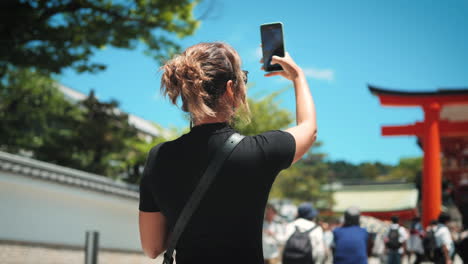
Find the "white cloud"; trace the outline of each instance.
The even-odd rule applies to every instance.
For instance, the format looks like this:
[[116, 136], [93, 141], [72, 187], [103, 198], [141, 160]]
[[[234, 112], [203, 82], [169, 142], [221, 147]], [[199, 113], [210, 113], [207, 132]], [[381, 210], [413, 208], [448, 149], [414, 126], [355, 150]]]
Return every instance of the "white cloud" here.
[[305, 75], [310, 78], [318, 80], [333, 81], [334, 79], [334, 71], [330, 69], [326, 69], [308, 68], [304, 68], [303, 70]]
[[248, 49], [245, 53], [241, 52], [240, 53], [243, 61], [251, 63], [255, 62], [259, 62], [262, 57], [262, 51], [261, 47], [258, 47], [254, 49], [252, 48]]

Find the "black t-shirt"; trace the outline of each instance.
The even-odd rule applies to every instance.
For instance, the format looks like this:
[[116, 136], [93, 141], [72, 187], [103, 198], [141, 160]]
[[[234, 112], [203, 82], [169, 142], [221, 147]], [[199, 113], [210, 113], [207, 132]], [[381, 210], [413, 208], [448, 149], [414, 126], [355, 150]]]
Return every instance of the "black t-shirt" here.
[[[291, 165], [295, 152], [295, 140], [291, 134], [284, 131], [277, 130], [263, 133], [259, 135], [245, 137], [227, 159], [197, 208], [182, 234], [176, 247], [176, 260], [178, 264], [199, 263], [263, 263], [262, 246], [262, 227], [265, 208], [273, 181], [279, 172]], [[173, 141], [163, 143], [154, 156], [156, 148], [151, 149], [140, 186], [140, 211], [149, 212], [160, 212], [166, 217], [169, 230], [172, 230], [182, 209], [192, 193], [215, 152], [235, 130], [225, 123], [215, 123], [196, 126], [188, 133]]]

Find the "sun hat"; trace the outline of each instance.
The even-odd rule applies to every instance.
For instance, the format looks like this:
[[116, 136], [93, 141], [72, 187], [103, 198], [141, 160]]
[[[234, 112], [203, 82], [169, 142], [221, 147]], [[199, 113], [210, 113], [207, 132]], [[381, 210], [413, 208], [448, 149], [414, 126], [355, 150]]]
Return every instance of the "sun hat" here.
[[298, 210], [298, 216], [299, 218], [312, 219], [316, 217], [318, 213], [318, 212], [313, 206], [311, 203], [303, 203], [299, 205]]

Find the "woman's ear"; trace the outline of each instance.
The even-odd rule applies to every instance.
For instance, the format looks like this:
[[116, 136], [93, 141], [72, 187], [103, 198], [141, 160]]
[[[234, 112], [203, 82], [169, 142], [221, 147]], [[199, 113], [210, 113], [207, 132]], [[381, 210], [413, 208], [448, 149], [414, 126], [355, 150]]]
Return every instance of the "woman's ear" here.
[[233, 81], [231, 80], [229, 80], [226, 85], [226, 94], [228, 97], [228, 98], [232, 103], [233, 101], [233, 106], [236, 107], [237, 107], [235, 100], [235, 99], [233, 91]]

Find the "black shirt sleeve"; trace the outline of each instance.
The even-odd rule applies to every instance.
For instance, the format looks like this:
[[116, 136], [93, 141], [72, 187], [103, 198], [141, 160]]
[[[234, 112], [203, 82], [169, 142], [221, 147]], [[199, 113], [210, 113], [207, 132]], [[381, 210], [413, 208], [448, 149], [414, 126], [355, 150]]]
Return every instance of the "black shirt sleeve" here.
[[161, 144], [152, 148], [148, 155], [143, 174], [140, 184], [139, 189], [140, 191], [139, 210], [145, 212], [159, 212], [160, 209], [154, 197], [152, 187], [151, 189], [152, 184], [152, 180], [154, 176], [154, 171], [156, 155]]
[[296, 145], [294, 137], [288, 132], [280, 130], [276, 130], [272, 131], [268, 131], [258, 135], [259, 139], [258, 141], [263, 149], [268, 166], [272, 167], [276, 170], [282, 170], [290, 167], [293, 161], [295, 154], [296, 149]]

